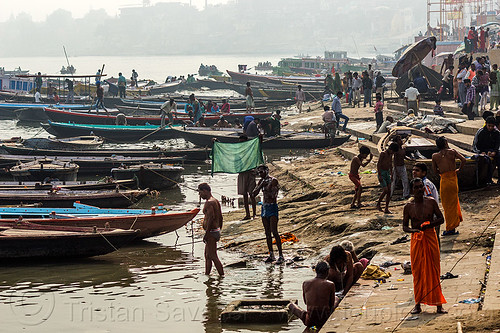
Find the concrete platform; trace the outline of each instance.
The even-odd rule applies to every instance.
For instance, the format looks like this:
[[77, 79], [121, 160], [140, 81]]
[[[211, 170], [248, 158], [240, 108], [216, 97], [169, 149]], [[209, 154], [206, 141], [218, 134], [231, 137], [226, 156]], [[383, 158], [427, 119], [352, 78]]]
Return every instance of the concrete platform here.
[[500, 309], [500, 229], [496, 233], [493, 251], [492, 250], [491, 257], [491, 262], [484, 300], [483, 306], [482, 310], [496, 310]]
[[479, 128], [483, 127], [485, 123], [483, 119], [478, 119], [476, 120], [469, 120], [463, 123], [457, 124], [456, 123], [456, 128], [460, 133], [474, 136], [478, 130]]
[[[405, 316], [414, 306], [413, 282], [412, 275], [403, 275], [401, 267], [393, 266], [387, 270], [393, 275], [384, 283], [378, 284], [372, 280], [359, 280], [359, 285], [355, 285], [340, 304], [336, 311], [332, 314], [320, 333], [347, 332], [389, 332], [396, 327]], [[484, 279], [485, 259], [481, 251], [471, 251], [458, 264], [452, 273], [460, 275], [457, 279], [443, 280], [442, 285], [443, 293], [448, 303], [443, 306], [451, 315], [462, 315], [478, 311], [478, 304], [469, 304], [459, 303], [459, 301], [470, 298], [475, 298], [479, 297], [480, 287], [478, 281]], [[432, 320], [438, 320], [442, 316], [434, 314], [437, 307], [422, 305], [423, 313], [416, 315], [408, 315], [399, 327], [403, 332], [405, 328], [418, 327], [425, 333], [425, 325]], [[463, 254], [462, 252], [441, 253], [441, 274], [445, 274]], [[409, 243], [398, 245], [406, 249], [408, 255], [399, 257], [386, 257], [382, 254], [375, 256], [372, 262], [378, 264], [390, 260], [402, 262], [409, 260]]]
[[[445, 117], [446, 118], [467, 119], [467, 116], [463, 114], [460, 112], [456, 112], [444, 111]], [[405, 105], [401, 104], [393, 103], [389, 103], [391, 104], [387, 104], [387, 108], [391, 110], [397, 110], [401, 112], [403, 112], [407, 111]], [[421, 104], [420, 111], [424, 111], [427, 114], [433, 114], [433, 105], [432, 107], [425, 105]]]

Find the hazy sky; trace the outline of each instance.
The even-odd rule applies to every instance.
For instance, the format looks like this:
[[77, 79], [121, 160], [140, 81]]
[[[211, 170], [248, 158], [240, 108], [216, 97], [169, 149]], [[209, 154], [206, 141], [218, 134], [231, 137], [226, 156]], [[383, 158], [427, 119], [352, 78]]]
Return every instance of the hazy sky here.
[[[44, 21], [47, 15], [58, 9], [65, 9], [72, 13], [74, 18], [82, 17], [90, 10], [101, 9], [105, 9], [110, 15], [114, 15], [118, 13], [120, 7], [133, 6], [142, 6], [143, 0], [67, 0], [63, 1], [59, 0], [21, 0], [17, 1], [5, 0], [0, 0], [1, 4], [0, 21], [7, 21], [11, 15], [16, 15], [22, 12], [29, 13], [34, 21]], [[160, 2], [175, 2], [190, 3], [190, 0], [150, 0], [150, 4], [154, 4]], [[205, 0], [191, 0], [192, 4], [202, 9], [205, 4]], [[227, 3], [230, 0], [208, 0], [209, 4]]]

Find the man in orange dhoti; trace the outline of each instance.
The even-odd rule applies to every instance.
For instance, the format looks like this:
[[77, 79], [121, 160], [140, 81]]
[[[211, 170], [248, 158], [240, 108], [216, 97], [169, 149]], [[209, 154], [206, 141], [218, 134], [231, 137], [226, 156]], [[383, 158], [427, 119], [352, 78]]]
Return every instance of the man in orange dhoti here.
[[444, 219], [437, 203], [433, 198], [424, 197], [424, 182], [419, 178], [414, 178], [409, 185], [414, 195], [414, 199], [405, 205], [403, 215], [403, 230], [411, 234], [411, 247], [410, 254], [414, 288], [415, 304], [412, 314], [416, 314], [421, 312], [421, 304], [424, 304], [437, 306], [437, 313], [446, 313], [441, 305], [447, 302], [442, 294], [440, 279], [440, 251], [435, 229], [435, 227], [443, 223]]
[[[466, 161], [464, 157], [453, 149], [449, 148], [447, 140], [443, 137], [439, 137], [436, 141], [437, 148], [439, 149], [439, 152], [432, 154], [432, 160], [433, 168], [435, 173], [440, 175], [440, 193], [446, 224], [446, 230], [442, 233], [443, 236], [458, 234], [458, 231], [455, 230], [463, 220], [458, 195], [458, 186], [457, 173], [460, 172]], [[460, 164], [458, 169], [456, 169], [456, 159], [460, 159]]]

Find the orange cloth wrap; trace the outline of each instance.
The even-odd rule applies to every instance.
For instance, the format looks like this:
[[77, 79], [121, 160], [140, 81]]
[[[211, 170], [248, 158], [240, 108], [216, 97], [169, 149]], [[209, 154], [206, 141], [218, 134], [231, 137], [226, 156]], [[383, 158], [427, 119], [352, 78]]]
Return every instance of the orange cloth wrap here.
[[458, 227], [461, 221], [463, 221], [459, 200], [458, 195], [458, 185], [457, 176], [455, 171], [451, 171], [441, 174], [440, 187], [440, 192], [441, 200], [444, 211], [445, 220], [446, 224], [446, 230], [450, 231]]
[[447, 303], [442, 293], [440, 282], [440, 251], [436, 234], [434, 228], [429, 228], [425, 230], [411, 235], [411, 249], [410, 251], [414, 290], [415, 302], [425, 304], [438, 306]]

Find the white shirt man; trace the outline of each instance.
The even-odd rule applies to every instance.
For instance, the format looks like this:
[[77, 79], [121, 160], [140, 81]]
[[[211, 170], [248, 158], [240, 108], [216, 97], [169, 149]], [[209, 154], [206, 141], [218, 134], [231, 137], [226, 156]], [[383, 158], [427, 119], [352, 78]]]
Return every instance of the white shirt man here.
[[417, 101], [419, 94], [419, 93], [418, 89], [413, 86], [410, 86], [409, 88], [405, 90], [405, 96], [408, 101]]
[[35, 96], [35, 103], [41, 103], [41, 95], [39, 91], [36, 91], [34, 98]]

